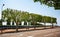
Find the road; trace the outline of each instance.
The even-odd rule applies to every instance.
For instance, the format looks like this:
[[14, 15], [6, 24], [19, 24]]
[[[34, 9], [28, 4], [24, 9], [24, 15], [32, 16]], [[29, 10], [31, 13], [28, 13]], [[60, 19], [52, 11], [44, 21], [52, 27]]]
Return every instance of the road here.
[[12, 33], [8, 33], [0, 34], [0, 37], [60, 37], [60, 28], [52, 28], [54, 29], [50, 29], [38, 30], [30, 31], [22, 32]]

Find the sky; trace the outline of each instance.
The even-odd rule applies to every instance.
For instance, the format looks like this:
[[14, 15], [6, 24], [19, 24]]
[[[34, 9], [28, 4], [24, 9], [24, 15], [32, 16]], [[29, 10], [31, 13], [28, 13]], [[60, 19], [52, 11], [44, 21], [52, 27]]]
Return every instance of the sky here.
[[[59, 17], [60, 13], [60, 10], [54, 10], [54, 7], [49, 7], [43, 4], [41, 4], [38, 2], [34, 3], [34, 1], [32, 0], [0, 0], [0, 20], [1, 18], [1, 11], [7, 8], [15, 9], [23, 11], [26, 11], [32, 13], [39, 14], [45, 16], [49, 16], [57, 18], [57, 25], [59, 25], [60, 27], [60, 15]], [[3, 2], [5, 5], [2, 10], [1, 10]]]

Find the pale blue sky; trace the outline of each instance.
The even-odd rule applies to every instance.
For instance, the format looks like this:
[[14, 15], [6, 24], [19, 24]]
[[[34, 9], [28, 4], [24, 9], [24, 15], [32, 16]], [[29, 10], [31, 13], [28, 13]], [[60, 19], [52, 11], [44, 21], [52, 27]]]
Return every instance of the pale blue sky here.
[[47, 16], [56, 17], [57, 19], [58, 24], [56, 25], [60, 25], [60, 15], [59, 17], [60, 13], [60, 10], [54, 10], [54, 7], [49, 7], [45, 5], [42, 5], [38, 2], [34, 3], [33, 0], [0, 0], [0, 16], [1, 14], [1, 9], [3, 2], [5, 5], [3, 9], [9, 8], [14, 9], [20, 10], [23, 11], [29, 11], [27, 12], [33, 13], [40, 14], [44, 16], [45, 14]]

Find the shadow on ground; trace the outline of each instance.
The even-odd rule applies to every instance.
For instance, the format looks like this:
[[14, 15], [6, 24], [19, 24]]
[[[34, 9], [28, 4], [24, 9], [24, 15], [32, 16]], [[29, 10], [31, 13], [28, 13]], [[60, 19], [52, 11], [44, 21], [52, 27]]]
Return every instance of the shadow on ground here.
[[[2, 34], [5, 34], [5, 33], [18, 33], [18, 32], [29, 32], [29, 31], [36, 31], [37, 30], [53, 29], [53, 28], [43, 28], [43, 29], [31, 29], [32, 30], [26, 29], [26, 30], [21, 30], [17, 32], [15, 31], [4, 32]], [[1, 34], [1, 33], [0, 34]]]

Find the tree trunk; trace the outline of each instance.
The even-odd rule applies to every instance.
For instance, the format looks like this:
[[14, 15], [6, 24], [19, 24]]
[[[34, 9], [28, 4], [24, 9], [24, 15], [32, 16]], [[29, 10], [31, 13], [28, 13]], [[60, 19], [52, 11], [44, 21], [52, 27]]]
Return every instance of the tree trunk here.
[[18, 32], [18, 22], [16, 22], [16, 32]]
[[53, 27], [53, 22], [52, 24], [52, 29]]
[[46, 29], [46, 23], [44, 21], [44, 29]]
[[1, 35], [3, 32], [3, 27], [1, 27]]
[[36, 29], [35, 22], [33, 22], [34, 26], [34, 29]]

